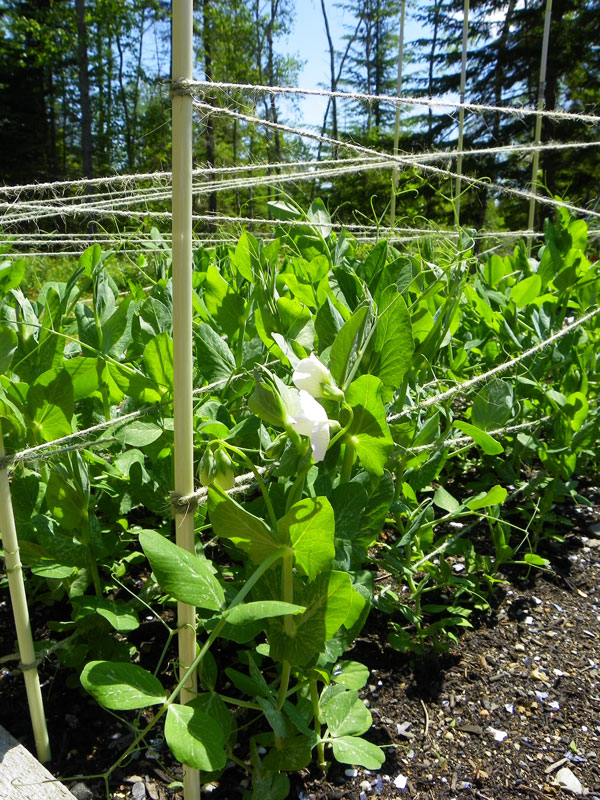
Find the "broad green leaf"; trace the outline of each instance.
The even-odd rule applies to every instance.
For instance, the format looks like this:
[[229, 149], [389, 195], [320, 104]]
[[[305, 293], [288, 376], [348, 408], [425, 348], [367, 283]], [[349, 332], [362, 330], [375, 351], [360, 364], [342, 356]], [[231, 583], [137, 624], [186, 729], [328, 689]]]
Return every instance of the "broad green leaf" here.
[[336, 760], [343, 763], [361, 766], [367, 769], [374, 770], [379, 769], [385, 761], [385, 755], [382, 749], [371, 743], [359, 737], [349, 736], [343, 736], [332, 741], [333, 751]]
[[318, 349], [320, 353], [326, 348], [331, 346], [342, 327], [344, 323], [344, 319], [329, 297], [327, 297], [324, 302], [318, 309], [315, 318], [315, 330], [318, 337]]
[[286, 737], [286, 723], [282, 713], [276, 710], [275, 706], [270, 699], [262, 697], [257, 697], [256, 699], [259, 706], [260, 706], [267, 721], [271, 727], [276, 737], [282, 739]]
[[381, 380], [383, 385], [382, 397], [385, 402], [392, 401], [395, 392], [400, 386], [410, 366], [414, 350], [414, 343], [410, 316], [404, 299], [395, 286], [388, 286], [381, 296], [379, 306], [381, 313], [377, 320], [375, 334], [371, 341], [366, 359], [367, 371]]
[[386, 418], [385, 408], [382, 397], [383, 386], [379, 378], [371, 375], [363, 375], [351, 383], [346, 392], [346, 401], [353, 409], [354, 415], [349, 432], [352, 436], [356, 451], [364, 469], [368, 472], [380, 477], [383, 475], [385, 464], [393, 449], [393, 442]]
[[148, 342], [144, 348], [143, 361], [144, 366], [149, 376], [157, 386], [160, 394], [163, 395], [173, 391], [173, 342], [170, 335], [166, 332], [162, 332]]
[[440, 486], [436, 490], [433, 500], [434, 504], [440, 508], [449, 512], [454, 513], [460, 509], [461, 505], [444, 487]]
[[524, 308], [535, 300], [539, 293], [542, 287], [542, 280], [539, 275], [535, 274], [520, 281], [512, 287], [509, 296], [518, 308]]
[[215, 576], [210, 562], [188, 552], [154, 531], [147, 530], [141, 532], [139, 536], [140, 543], [149, 561], [156, 579], [163, 590], [177, 600], [191, 605], [216, 611], [220, 611], [224, 604], [224, 591]]
[[365, 665], [354, 661], [344, 660], [338, 662], [334, 667], [331, 674], [332, 681], [343, 686], [347, 689], [353, 689], [358, 690], [365, 686], [370, 675], [370, 671]]
[[361, 306], [343, 326], [335, 338], [331, 347], [329, 366], [332, 375], [338, 386], [343, 387], [347, 376], [352, 368], [357, 357], [357, 351], [362, 343], [365, 325], [369, 312], [368, 306]]
[[72, 383], [74, 400], [77, 401], [90, 396], [94, 392], [98, 390], [103, 367], [102, 363], [97, 358], [85, 357], [80, 357], [70, 358], [63, 362], [64, 369], [69, 373]]
[[292, 618], [293, 634], [289, 637], [285, 632], [283, 620], [277, 618], [273, 619], [268, 627], [272, 658], [281, 661], [286, 660], [295, 665], [306, 665], [318, 653], [323, 649], [326, 641], [332, 637], [346, 620], [351, 603], [353, 590], [350, 577], [347, 573], [334, 571], [318, 575], [315, 580], [296, 593], [295, 600], [306, 607], [305, 613]]
[[482, 508], [501, 504], [505, 501], [507, 494], [507, 490], [501, 486], [497, 484], [488, 491], [469, 500], [464, 504], [473, 511]]
[[504, 451], [503, 446], [491, 436], [479, 428], [464, 421], [454, 421], [453, 426], [472, 438], [475, 443], [480, 447], [485, 454], [490, 455], [496, 455]]
[[255, 272], [259, 265], [259, 244], [255, 237], [250, 234], [246, 231], [243, 231], [230, 258], [232, 264], [245, 279], [251, 284], [255, 282]]
[[32, 420], [32, 424], [38, 436], [46, 442], [70, 434], [72, 430], [72, 417], [74, 408], [73, 389], [70, 375], [62, 368], [58, 373], [51, 369], [37, 378], [27, 395], [27, 407]]
[[107, 620], [112, 627], [116, 630], [123, 633], [135, 630], [139, 627], [139, 621], [136, 613], [126, 603], [112, 600], [105, 598], [98, 598], [85, 595], [73, 599], [73, 603], [80, 614], [85, 615], [95, 612]]
[[280, 541], [263, 520], [251, 514], [219, 488], [210, 486], [208, 496], [208, 508], [210, 521], [217, 536], [229, 539], [238, 547], [248, 553], [250, 558], [255, 564], [259, 564], [281, 546]]
[[168, 710], [164, 728], [165, 738], [169, 747], [177, 759], [182, 763], [196, 769], [208, 772], [221, 769], [225, 766], [227, 759], [224, 747], [225, 743], [225, 735], [219, 724], [208, 714], [189, 705], [172, 704]]
[[372, 717], [370, 712], [359, 698], [357, 690], [348, 690], [335, 695], [325, 707], [324, 718], [330, 732], [335, 737], [350, 735], [359, 735], [365, 732], [371, 727]]
[[45, 502], [50, 512], [59, 522], [63, 528], [69, 531], [74, 530], [78, 531], [87, 529], [88, 513], [87, 502], [82, 492], [77, 489], [58, 471], [51, 470], [45, 496]]
[[506, 381], [499, 379], [493, 379], [478, 392], [474, 400], [471, 411], [471, 422], [478, 427], [487, 431], [502, 428], [513, 414], [514, 402], [514, 393], [512, 385]]
[[316, 198], [312, 203], [307, 213], [307, 219], [317, 230], [324, 240], [328, 237], [332, 230], [331, 223], [331, 218], [321, 198]]
[[235, 606], [227, 612], [226, 616], [228, 624], [238, 625], [265, 619], [289, 614], [294, 615], [305, 612], [305, 607], [296, 604], [288, 603], [281, 601], [272, 601], [264, 600], [262, 601], [255, 601]]
[[[233, 716], [231, 712], [219, 695], [213, 691], [196, 695], [190, 705], [196, 710], [204, 713], [211, 717], [219, 726], [223, 732], [224, 740], [228, 739], [233, 729]], [[206, 654], [201, 665], [206, 661]]]
[[197, 364], [200, 371], [206, 381], [211, 382], [230, 378], [235, 370], [235, 359], [227, 343], [208, 325], [200, 322], [195, 328], [195, 343]]
[[18, 259], [16, 260], [8, 259], [0, 264], [0, 297], [19, 286], [26, 273], [26, 263], [25, 259]]
[[335, 526], [333, 509], [326, 497], [317, 497], [303, 499], [294, 504], [285, 516], [278, 521], [278, 531], [282, 541], [290, 541], [293, 547], [295, 566], [311, 580], [329, 567], [335, 554], [334, 537]]
[[83, 687], [89, 693], [104, 707], [114, 710], [128, 710], [144, 708], [148, 706], [162, 704], [166, 699], [166, 694], [160, 681], [148, 671], [139, 666], [124, 662], [92, 661], [85, 666], [80, 678]]
[[264, 765], [266, 769], [290, 772], [295, 772], [305, 768], [311, 762], [312, 749], [315, 743], [315, 737], [299, 735], [300, 736], [288, 737], [284, 738], [273, 747], [264, 759]]
[[163, 428], [155, 423], [135, 419], [126, 424], [116, 433], [116, 437], [122, 444], [134, 447], [143, 447], [148, 445], [157, 440], [164, 433]]
[[5, 326], [0, 326], [0, 374], [5, 374], [8, 370], [14, 354], [18, 346], [18, 338], [16, 334], [12, 329]]

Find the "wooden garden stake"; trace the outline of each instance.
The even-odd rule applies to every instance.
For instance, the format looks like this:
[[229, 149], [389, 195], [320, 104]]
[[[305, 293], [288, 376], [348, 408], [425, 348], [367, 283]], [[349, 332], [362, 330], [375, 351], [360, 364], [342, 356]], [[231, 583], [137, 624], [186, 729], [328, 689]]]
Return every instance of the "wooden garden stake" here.
[[[49, 740], [44, 711], [33, 641], [19, 551], [19, 547], [13, 511], [8, 476], [6, 467], [1, 467], [0, 472], [0, 531], [13, 613], [16, 627], [19, 652], [32, 724], [37, 755], [40, 762], [47, 762], [51, 758]], [[5, 458], [5, 452], [2, 431], [0, 424], [0, 461]]]
[[[546, 4], [539, 80], [537, 106], [538, 113], [542, 111], [544, 104], [549, 38], [552, 4], [552, 0], [547, 0]], [[531, 189], [532, 195], [535, 195], [537, 190], [537, 179], [539, 167], [539, 150], [535, 149], [533, 155]], [[541, 112], [537, 114], [536, 120], [534, 142], [536, 149], [540, 144], [541, 140], [542, 118]], [[531, 196], [529, 206], [528, 229], [533, 231], [535, 219], [535, 197]], [[528, 239], [527, 251], [530, 256], [533, 240], [531, 236]]]
[[464, 0], [463, 28], [462, 35], [462, 47], [461, 68], [460, 91], [459, 126], [457, 147], [459, 154], [457, 157], [457, 176], [455, 182], [455, 198], [456, 220], [458, 226], [460, 223], [460, 209], [461, 199], [460, 195], [461, 189], [463, 139], [464, 131], [464, 110], [466, 79], [466, 69], [468, 45], [468, 29], [469, 7], [469, 0]]
[[[193, 423], [192, 280], [192, 96], [185, 86], [185, 81], [193, 79], [193, 0], [172, 0], [172, 69], [173, 87], [172, 110], [172, 234], [174, 386], [174, 487], [176, 494], [187, 495], [193, 492]], [[178, 629], [180, 676], [184, 675], [196, 657], [196, 613], [194, 607], [178, 602]], [[194, 509], [175, 513], [176, 544], [194, 553]], [[200, 776], [197, 770], [184, 766], [184, 800], [200, 800]], [[181, 700], [184, 704], [196, 695], [197, 679], [194, 673], [181, 691]]]

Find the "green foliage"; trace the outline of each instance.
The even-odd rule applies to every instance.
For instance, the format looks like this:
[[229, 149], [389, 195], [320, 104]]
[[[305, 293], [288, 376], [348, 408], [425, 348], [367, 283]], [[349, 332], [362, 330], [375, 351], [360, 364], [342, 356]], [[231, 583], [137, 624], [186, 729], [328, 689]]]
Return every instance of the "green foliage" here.
[[[267, 246], [245, 233], [235, 247], [201, 251], [194, 275], [195, 394], [193, 415], [195, 456], [205, 493], [195, 514], [198, 533], [193, 554], [173, 545], [167, 511], [173, 471], [173, 353], [170, 326], [171, 284], [167, 274], [149, 290], [121, 299], [99, 247], [86, 251], [72, 279], [47, 285], [34, 300], [20, 292], [21, 269], [0, 274], [0, 401], [7, 452], [14, 453], [102, 422], [101, 441], [11, 466], [13, 498], [28, 589], [47, 604], [71, 608], [52, 623], [59, 663], [80, 673], [84, 688], [110, 711], [156, 707], [150, 727], [164, 723], [166, 743], [183, 763], [218, 775], [240, 742], [252, 772], [253, 796], [286, 797], [289, 772], [332, 759], [376, 770], [383, 764], [384, 752], [368, 740], [372, 719], [359, 694], [368, 679], [368, 666], [343, 659], [374, 606], [389, 616], [389, 642], [400, 651], [451, 647], [475, 611], [485, 611], [506, 564], [526, 570], [551, 568], [539, 546], [557, 534], [557, 504], [565, 497], [577, 498], [577, 475], [596, 468], [598, 356], [598, 317], [565, 333], [565, 324], [597, 307], [597, 266], [587, 259], [585, 227], [564, 215], [546, 226], [545, 245], [529, 260], [519, 244], [511, 254], [478, 256], [434, 237], [402, 252], [387, 241], [367, 250], [346, 233], [335, 234], [323, 203], [314, 201], [308, 213], [280, 204], [279, 215], [295, 214], [304, 225]], [[158, 664], [154, 674], [132, 662], [137, 652], [123, 637], [139, 626], [139, 613], [177, 601], [196, 606], [200, 648], [193, 665], [202, 687], [197, 698], [186, 704]], [[254, 482], [245, 495], [230, 496], [234, 479], [250, 469]], [[132, 566], [143, 566], [149, 579], [141, 591], [129, 578]], [[235, 656], [223, 664], [222, 639], [236, 643]], [[388, 580], [374, 593], [374, 571], [384, 570]], [[119, 417], [129, 411], [140, 415], [123, 423]]]

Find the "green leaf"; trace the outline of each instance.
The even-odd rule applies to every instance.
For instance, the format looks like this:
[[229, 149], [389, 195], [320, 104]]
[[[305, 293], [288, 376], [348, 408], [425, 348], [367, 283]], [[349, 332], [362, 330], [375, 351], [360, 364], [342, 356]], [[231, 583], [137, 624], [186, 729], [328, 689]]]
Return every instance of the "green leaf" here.
[[74, 400], [78, 401], [89, 396], [99, 388], [99, 381], [102, 370], [102, 366], [97, 358], [82, 357], [78, 357], [70, 358], [63, 362], [63, 366], [70, 376], [72, 383]]
[[384, 388], [382, 394], [384, 402], [392, 401], [395, 392], [400, 386], [410, 366], [414, 350], [414, 343], [410, 316], [404, 299], [393, 284], [385, 289], [380, 299], [379, 306], [382, 312], [378, 318], [375, 333], [368, 348], [367, 371], [381, 380]]
[[88, 518], [87, 502], [82, 492], [77, 489], [60, 473], [56, 470], [51, 470], [45, 496], [45, 502], [50, 512], [60, 523], [62, 527], [68, 531], [86, 529]]
[[441, 486], [437, 488], [437, 489], [434, 495], [433, 501], [436, 506], [451, 513], [458, 511], [460, 509], [461, 505], [454, 497]]
[[240, 625], [265, 619], [289, 614], [294, 615], [305, 612], [305, 607], [295, 604], [278, 601], [271, 601], [263, 600], [242, 604], [235, 606], [227, 612], [226, 616], [228, 624]]
[[73, 598], [73, 602], [78, 612], [83, 615], [94, 613], [98, 614], [108, 621], [111, 626], [116, 630], [123, 633], [135, 630], [139, 627], [139, 621], [136, 613], [126, 603], [112, 600], [105, 598], [98, 598], [85, 595], [79, 597]]
[[385, 465], [393, 449], [393, 442], [386, 418], [385, 408], [382, 397], [383, 386], [379, 378], [371, 375], [363, 375], [351, 383], [346, 392], [346, 401], [353, 408], [354, 416], [349, 432], [352, 435], [358, 457], [366, 471], [379, 477], [383, 475]]
[[333, 509], [326, 497], [304, 498], [293, 505], [286, 515], [278, 521], [278, 531], [282, 541], [291, 541], [294, 551], [294, 559], [296, 567], [312, 581], [318, 574], [328, 569], [335, 554], [334, 537], [335, 525]]
[[478, 392], [474, 400], [471, 412], [471, 422], [478, 427], [487, 431], [501, 428], [509, 419], [513, 413], [514, 401], [514, 394], [512, 385], [506, 381], [498, 379], [493, 379]]
[[80, 678], [83, 687], [89, 693], [104, 707], [114, 710], [131, 710], [161, 704], [166, 700], [166, 694], [159, 680], [148, 671], [139, 666], [122, 662], [98, 661], [92, 661], [85, 666]]
[[365, 686], [370, 675], [370, 670], [364, 665], [358, 662], [345, 660], [337, 663], [332, 670], [331, 677], [332, 681], [343, 686], [347, 689], [353, 689], [358, 690]]
[[533, 553], [527, 553], [523, 556], [523, 560], [528, 564], [535, 566], [546, 567], [550, 567], [550, 561], [543, 557]]
[[287, 661], [294, 665], [305, 665], [324, 648], [325, 642], [332, 637], [347, 619], [348, 611], [352, 604], [352, 594], [353, 590], [350, 576], [344, 572], [334, 571], [318, 575], [314, 581], [296, 592], [295, 600], [306, 607], [304, 614], [292, 618], [293, 631], [291, 636], [285, 633], [284, 625], [280, 618], [273, 619], [267, 628], [271, 647], [271, 656], [274, 660]]
[[259, 266], [259, 244], [255, 237], [250, 234], [246, 231], [243, 231], [238, 241], [234, 251], [230, 257], [231, 263], [243, 277], [251, 284], [255, 282], [255, 273]]
[[332, 743], [334, 756], [338, 762], [361, 766], [367, 769], [374, 770], [379, 769], [385, 761], [385, 754], [379, 747], [359, 737], [349, 736], [345, 736], [334, 739]]
[[116, 437], [122, 444], [134, 447], [143, 447], [148, 445], [157, 440], [164, 433], [163, 428], [155, 423], [149, 422], [145, 422], [135, 419], [126, 424], [116, 433]]
[[162, 332], [148, 342], [144, 348], [143, 361], [144, 366], [149, 376], [157, 386], [160, 395], [173, 392], [173, 342], [170, 335], [166, 332]]
[[230, 378], [236, 369], [235, 359], [227, 343], [208, 325], [200, 322], [195, 328], [195, 337], [196, 357], [199, 368], [205, 380], [211, 382]]
[[293, 772], [303, 769], [310, 763], [311, 759], [312, 749], [315, 743], [314, 737], [300, 735], [293, 737], [287, 737], [281, 740], [276, 747], [272, 748], [265, 758], [263, 763], [266, 769]]
[[347, 735], [359, 735], [365, 732], [371, 727], [372, 717], [370, 712], [359, 698], [357, 690], [348, 690], [335, 695], [325, 707], [324, 718], [330, 732], [335, 738]]
[[487, 433], [475, 426], [463, 421], [455, 421], [453, 426], [472, 438], [475, 443], [480, 447], [485, 454], [490, 455], [496, 455], [505, 451], [503, 446]]
[[210, 521], [217, 536], [229, 539], [238, 547], [248, 554], [253, 563], [260, 564], [276, 550], [281, 547], [281, 543], [263, 520], [251, 514], [219, 488], [210, 486], [208, 496], [208, 508]]
[[347, 322], [343, 326], [335, 338], [331, 347], [329, 366], [330, 371], [338, 386], [343, 387], [347, 376], [352, 368], [358, 356], [357, 352], [362, 343], [365, 325], [369, 312], [368, 306], [362, 306], [356, 310]]
[[214, 575], [214, 571], [209, 561], [198, 557], [178, 546], [154, 531], [147, 530], [141, 532], [139, 536], [140, 543], [149, 561], [156, 579], [163, 590], [177, 600], [190, 605], [217, 611], [221, 610], [224, 604], [224, 590]]
[[502, 504], [505, 500], [507, 495], [507, 490], [499, 485], [495, 485], [488, 491], [466, 501], [465, 505], [473, 511], [482, 508], [490, 506]]
[[336, 337], [343, 326], [344, 320], [340, 313], [334, 305], [328, 296], [324, 302], [318, 309], [315, 318], [315, 329], [318, 339], [319, 352], [332, 345]]
[[16, 334], [12, 329], [5, 326], [0, 326], [0, 374], [4, 374], [7, 373], [9, 367], [13, 356], [18, 346], [18, 338]]
[[520, 281], [512, 287], [509, 296], [518, 308], [524, 308], [535, 300], [540, 292], [542, 285], [542, 281], [540, 275], [534, 274]]
[[225, 750], [225, 735], [219, 724], [208, 714], [190, 705], [172, 704], [168, 710], [164, 728], [165, 738], [169, 747], [177, 759], [182, 763], [196, 769], [208, 772], [222, 769], [227, 761]]

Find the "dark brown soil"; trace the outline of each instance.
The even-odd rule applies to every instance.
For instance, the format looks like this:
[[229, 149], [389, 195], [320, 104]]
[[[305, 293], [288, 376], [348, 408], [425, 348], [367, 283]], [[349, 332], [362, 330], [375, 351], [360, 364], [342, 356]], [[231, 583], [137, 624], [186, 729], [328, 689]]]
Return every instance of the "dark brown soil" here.
[[[489, 799], [574, 797], [555, 783], [566, 767], [574, 774], [591, 800], [600, 800], [600, 542], [582, 514], [562, 545], [552, 548], [553, 573], [534, 573], [526, 580], [513, 578], [501, 588], [493, 615], [460, 637], [460, 645], [449, 652], [416, 657], [394, 651], [386, 641], [386, 619], [374, 612], [365, 629], [346, 657], [365, 663], [372, 671], [364, 695], [373, 715], [374, 725], [367, 737], [386, 749], [387, 759], [379, 773], [334, 764], [325, 779], [315, 769], [293, 776], [290, 797], [302, 800], [360, 800], [481, 798]], [[47, 661], [41, 669], [55, 761], [49, 767], [59, 776], [89, 775], [106, 769], [126, 747], [131, 735], [127, 727], [92, 703], [66, 675]], [[111, 799], [147, 797], [156, 800], [180, 796], [167, 785], [181, 775], [158, 735], [145, 750], [116, 773], [111, 784]], [[0, 723], [27, 745], [32, 746], [22, 679], [13, 662], [0, 663]], [[234, 766], [206, 790], [212, 800], [239, 800], [248, 784], [242, 771]], [[14, 636], [7, 594], [0, 595], [0, 656], [14, 650]], [[102, 780], [82, 778], [96, 798], [105, 797]], [[160, 628], [148, 626], [136, 634], [151, 645]], [[43, 619], [39, 617], [37, 635], [43, 635]]]

